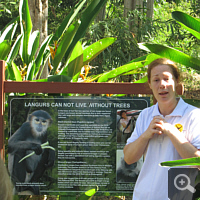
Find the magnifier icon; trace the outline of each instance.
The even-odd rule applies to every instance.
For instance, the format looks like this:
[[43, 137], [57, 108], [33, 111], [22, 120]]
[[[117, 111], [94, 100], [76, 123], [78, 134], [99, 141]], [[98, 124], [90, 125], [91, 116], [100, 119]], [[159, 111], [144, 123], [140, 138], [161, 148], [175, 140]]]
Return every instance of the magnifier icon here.
[[193, 193], [197, 190], [189, 184], [191, 183], [189, 177], [187, 175], [183, 174], [180, 174], [176, 176], [174, 180], [174, 184], [177, 189], [180, 190], [184, 190], [188, 189], [191, 193]]

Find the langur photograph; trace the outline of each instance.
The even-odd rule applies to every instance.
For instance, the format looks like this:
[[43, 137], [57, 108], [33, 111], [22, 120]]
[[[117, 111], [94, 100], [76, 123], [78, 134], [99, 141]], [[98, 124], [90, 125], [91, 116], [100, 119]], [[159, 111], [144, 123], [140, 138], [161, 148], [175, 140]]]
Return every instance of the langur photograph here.
[[[26, 118], [19, 128], [12, 133], [12, 128], [11, 130], [10, 137], [8, 141], [8, 168], [9, 174], [11, 178], [12, 184], [14, 185], [13, 194], [24, 195], [22, 194], [36, 195], [40, 195], [40, 183], [42, 183], [41, 178], [45, 174], [46, 170], [54, 166], [55, 158], [55, 148], [49, 144], [48, 137], [48, 131], [51, 126], [53, 122], [51, 115], [46, 111], [42, 110], [38, 110], [30, 111], [30, 108]], [[16, 116], [12, 116], [13, 120], [17, 121]]]
[[123, 150], [117, 150], [116, 159], [116, 182], [119, 183], [135, 183], [139, 174], [140, 171], [142, 167], [143, 162], [143, 158], [140, 159], [135, 163], [128, 165], [124, 160]]

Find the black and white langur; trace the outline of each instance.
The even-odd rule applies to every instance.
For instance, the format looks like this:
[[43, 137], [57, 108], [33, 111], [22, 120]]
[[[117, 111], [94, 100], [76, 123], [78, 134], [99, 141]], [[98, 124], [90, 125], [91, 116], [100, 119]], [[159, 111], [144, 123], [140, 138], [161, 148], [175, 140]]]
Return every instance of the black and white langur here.
[[[17, 182], [21, 183], [36, 182], [43, 174], [46, 168], [53, 166], [55, 158], [55, 151], [51, 149], [47, 149], [43, 150], [40, 145], [47, 142], [47, 130], [52, 122], [52, 118], [46, 111], [40, 110], [35, 111], [27, 117], [27, 121], [12, 135], [8, 141], [8, 169], [13, 183], [15, 186]], [[33, 151], [36, 153], [19, 163], [22, 158], [27, 155]], [[15, 192], [20, 192], [27, 189], [23, 187], [18, 186], [14, 188], [18, 191]], [[37, 190], [32, 192], [36, 194], [39, 193], [38, 188]]]
[[116, 181], [119, 183], [131, 183], [136, 182], [138, 176], [141, 169], [142, 163], [142, 159], [141, 159], [138, 161], [134, 163], [129, 165], [124, 161], [124, 157], [121, 157], [121, 161], [120, 165], [117, 170], [116, 177]]

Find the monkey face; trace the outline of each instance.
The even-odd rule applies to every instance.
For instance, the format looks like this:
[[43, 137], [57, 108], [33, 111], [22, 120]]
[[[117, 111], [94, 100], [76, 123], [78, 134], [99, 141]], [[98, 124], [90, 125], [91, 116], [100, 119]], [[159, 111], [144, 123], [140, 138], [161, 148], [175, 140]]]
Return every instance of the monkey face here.
[[46, 119], [42, 117], [33, 116], [31, 121], [31, 125], [33, 132], [35, 136], [40, 136], [45, 133], [49, 125], [50, 125], [49, 120], [50, 119]]

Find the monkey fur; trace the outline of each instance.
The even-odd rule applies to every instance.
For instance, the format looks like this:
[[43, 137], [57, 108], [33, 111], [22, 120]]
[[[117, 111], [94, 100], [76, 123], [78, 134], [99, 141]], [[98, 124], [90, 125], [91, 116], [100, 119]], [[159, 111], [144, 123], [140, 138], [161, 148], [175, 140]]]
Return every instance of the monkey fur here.
[[[35, 111], [27, 117], [27, 121], [12, 135], [8, 141], [8, 169], [13, 183], [15, 186], [17, 182], [22, 183], [37, 182], [39, 178], [41, 178], [46, 168], [54, 166], [55, 156], [55, 151], [48, 149], [43, 150], [40, 145], [47, 142], [47, 130], [52, 122], [52, 118], [46, 111], [40, 110]], [[20, 163], [19, 162], [23, 157], [34, 151], [35, 154], [24, 160]], [[27, 188], [20, 186], [15, 187], [16, 192], [20, 192], [26, 190]], [[32, 187], [27, 190], [32, 190], [36, 195], [39, 193], [38, 188]]]

